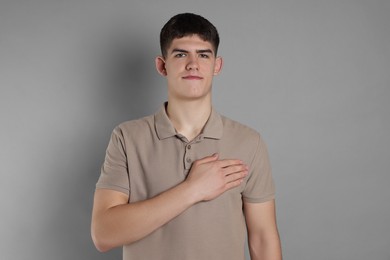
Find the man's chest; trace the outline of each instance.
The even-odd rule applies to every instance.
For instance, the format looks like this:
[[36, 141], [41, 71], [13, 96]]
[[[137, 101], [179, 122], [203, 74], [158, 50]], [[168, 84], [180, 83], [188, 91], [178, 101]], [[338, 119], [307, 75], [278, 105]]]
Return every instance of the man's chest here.
[[184, 181], [191, 169], [192, 164], [197, 160], [218, 153], [221, 159], [239, 159], [244, 160], [247, 158], [240, 158], [242, 155], [237, 154], [238, 148], [233, 146], [228, 146], [220, 140], [212, 139], [195, 140], [191, 142], [184, 142], [180, 139], [175, 137], [163, 140], [157, 143], [140, 142], [135, 145], [131, 145], [127, 147], [127, 159], [131, 200], [133, 202], [150, 198], [155, 196], [175, 186]]

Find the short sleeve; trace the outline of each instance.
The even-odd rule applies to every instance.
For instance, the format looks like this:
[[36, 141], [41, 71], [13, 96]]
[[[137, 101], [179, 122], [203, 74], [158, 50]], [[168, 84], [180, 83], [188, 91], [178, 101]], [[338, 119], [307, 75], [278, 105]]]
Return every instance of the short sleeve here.
[[250, 165], [250, 171], [249, 176], [242, 194], [244, 202], [257, 203], [264, 202], [273, 199], [275, 195], [275, 190], [271, 167], [269, 160], [268, 152], [267, 147], [260, 135], [257, 135], [257, 147], [252, 161]]
[[108, 145], [104, 162], [101, 169], [101, 173], [95, 188], [111, 189], [125, 193], [129, 196], [130, 190], [128, 168], [127, 159], [124, 140], [122, 130], [117, 126], [112, 133], [111, 138]]

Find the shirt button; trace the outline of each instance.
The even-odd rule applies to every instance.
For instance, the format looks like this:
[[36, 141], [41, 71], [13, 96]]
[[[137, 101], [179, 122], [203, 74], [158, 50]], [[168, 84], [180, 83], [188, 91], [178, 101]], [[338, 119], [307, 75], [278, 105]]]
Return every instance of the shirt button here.
[[191, 149], [191, 145], [189, 145], [188, 144], [187, 149]]
[[192, 160], [188, 157], [187, 156], [186, 161], [187, 163], [191, 163]]

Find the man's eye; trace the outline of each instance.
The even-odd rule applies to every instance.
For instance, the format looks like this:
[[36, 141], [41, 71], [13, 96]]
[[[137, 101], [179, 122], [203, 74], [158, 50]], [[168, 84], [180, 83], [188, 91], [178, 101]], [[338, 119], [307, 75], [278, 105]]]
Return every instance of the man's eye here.
[[209, 55], [207, 54], [200, 54], [200, 57], [203, 58], [209, 58]]
[[179, 53], [174, 56], [178, 58], [184, 57], [187, 55], [184, 53]]

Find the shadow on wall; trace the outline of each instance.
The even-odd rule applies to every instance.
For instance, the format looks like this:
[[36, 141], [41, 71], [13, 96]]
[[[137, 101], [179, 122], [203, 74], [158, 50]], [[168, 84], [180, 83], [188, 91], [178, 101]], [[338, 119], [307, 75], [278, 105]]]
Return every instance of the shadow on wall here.
[[102, 87], [102, 90], [98, 97], [99, 104], [105, 106], [111, 114], [107, 116], [115, 115], [119, 117], [120, 121], [129, 120], [129, 113], [132, 118], [138, 118], [148, 114], [152, 113], [155, 105], [152, 100], [154, 91], [152, 77], [157, 75], [154, 66], [154, 53], [148, 45], [148, 41], [141, 42], [142, 37], [132, 36], [126, 36], [122, 34], [119, 36], [109, 38], [117, 40], [111, 40], [104, 52], [98, 54], [103, 61], [97, 63], [102, 65], [98, 69], [99, 74], [95, 77], [99, 80], [96, 84]]
[[[74, 124], [67, 130], [72, 132], [70, 140], [60, 140], [57, 147], [61, 147], [61, 151], [55, 151], [50, 159], [53, 163], [52, 168], [56, 169], [55, 178], [49, 185], [53, 185], [49, 199], [50, 215], [43, 235], [49, 239], [46, 259], [121, 259], [121, 248], [102, 254], [94, 248], [90, 235], [90, 222], [94, 189], [98, 178], [111, 131], [120, 122], [144, 116], [155, 111], [156, 104], [151, 99], [154, 83], [151, 76], [156, 74], [152, 57], [153, 51], [148, 46], [148, 41], [143, 42], [141, 37], [124, 37], [124, 35], [110, 35], [109, 45], [106, 43], [89, 51], [94, 57], [85, 64], [92, 67], [94, 72], [87, 76], [88, 86], [81, 86], [85, 95], [78, 104], [74, 104], [72, 100], [66, 103], [81, 107], [81, 115], [70, 115], [78, 124]], [[86, 100], [87, 105], [81, 104]]]

